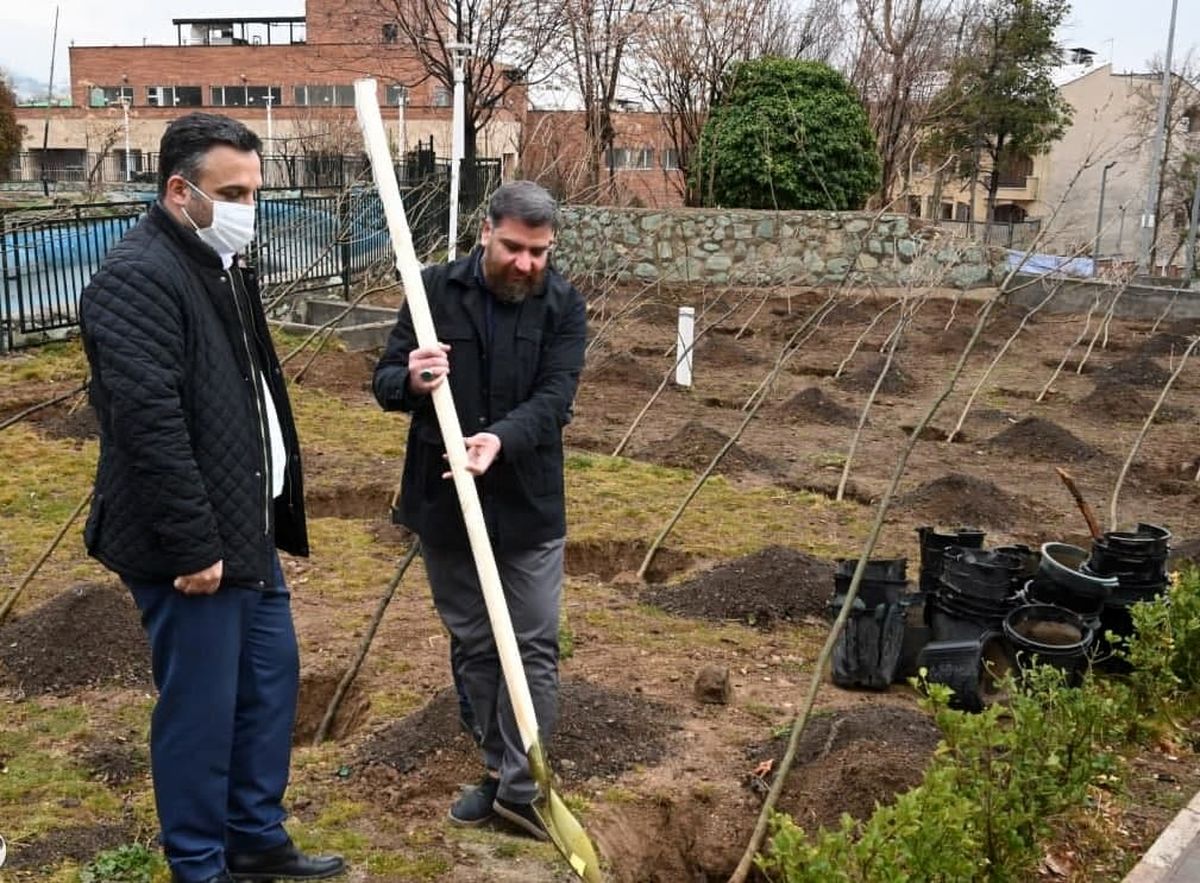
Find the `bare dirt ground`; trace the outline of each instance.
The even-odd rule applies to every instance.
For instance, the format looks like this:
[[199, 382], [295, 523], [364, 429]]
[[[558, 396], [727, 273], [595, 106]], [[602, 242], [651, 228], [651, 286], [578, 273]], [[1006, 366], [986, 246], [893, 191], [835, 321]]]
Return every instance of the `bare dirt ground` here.
[[[895, 309], [863, 334], [891, 298], [846, 299], [787, 363], [756, 416], [717, 468], [716, 496], [696, 500], [697, 515], [665, 544], [644, 585], [634, 575], [657, 528], [747, 416], [744, 409], [790, 337], [825, 295], [761, 291], [699, 342], [690, 391], [668, 385], [625, 445], [625, 457], [667, 468], [635, 475], [656, 499], [616, 498], [621, 466], [610, 455], [672, 366], [675, 302], [710, 306], [677, 294], [658, 294], [655, 306], [609, 322], [623, 297], [594, 305], [593, 340], [567, 441], [573, 461], [561, 717], [550, 760], [618, 881], [723, 880], [741, 855], [784, 742], [783, 728], [800, 703], [825, 631], [834, 557], [856, 556], [906, 435], [943, 387], [975, 320], [980, 298], [931, 298], [904, 333], [852, 463], [847, 501], [831, 503], [855, 424], [883, 363], [880, 350], [895, 324]], [[447, 663], [448, 648], [417, 563], [402, 583], [367, 662], [325, 746], [306, 746], [408, 540], [387, 516], [402, 460], [404, 419], [377, 413], [370, 395], [371, 355], [330, 352], [318, 358], [297, 390], [316, 555], [286, 562], [305, 671], [291, 804], [299, 841], [345, 849], [354, 861], [353, 880], [550, 881], [571, 879], [552, 850], [513, 836], [503, 825], [465, 832], [447, 825], [444, 812], [460, 786], [480, 773], [469, 740], [459, 730]], [[1037, 316], [1018, 337], [979, 393], [954, 443], [945, 441], [978, 378], [1021, 319], [1021, 310], [999, 308], [958, 385], [916, 447], [875, 556], [909, 556], [909, 579], [917, 579], [917, 526], [970, 524], [988, 530], [988, 543], [1085, 542], [1086, 528], [1053, 470], [1065, 466], [1102, 514], [1123, 459], [1196, 323], [1115, 322], [1079, 371], [1086, 338], [1041, 402], [1034, 400], [1083, 326], [1083, 316]], [[108, 846], [153, 834], [144, 745], [149, 672], [134, 609], [111, 579], [87, 564], [77, 538], [60, 552], [0, 634], [0, 681], [15, 712], [86, 708], [86, 727], [34, 745], [67, 753], [99, 796], [40, 831], [9, 841], [13, 872], [39, 880]], [[918, 781], [938, 737], [906, 686], [878, 695], [824, 686], [781, 805], [806, 827], [833, 826], [844, 811], [860, 819]], [[1169, 526], [1179, 544], [1200, 536], [1194, 414], [1200, 406], [1200, 364], [1184, 368], [1120, 495], [1120, 522], [1148, 521]], [[1055, 847], [1071, 871], [1049, 879], [1116, 880], [1200, 782], [1200, 764], [1181, 746], [1161, 746], [1130, 764], [1130, 803], [1114, 805], [1118, 844], [1101, 855], [1076, 846], [1069, 831]], [[36, 414], [26, 432], [94, 459], [95, 420], [76, 401]], [[0, 388], [0, 418], [72, 386], [66, 379], [37, 377]], [[727, 705], [702, 702], [692, 693], [695, 677], [706, 665], [729, 669], [733, 696]], [[775, 515], [753, 523], [728, 507], [743, 499], [761, 500]], [[29, 565], [0, 545], [6, 582]], [[0, 733], [0, 761], [24, 744], [14, 733]], [[0, 802], [0, 834], [20, 809]]]

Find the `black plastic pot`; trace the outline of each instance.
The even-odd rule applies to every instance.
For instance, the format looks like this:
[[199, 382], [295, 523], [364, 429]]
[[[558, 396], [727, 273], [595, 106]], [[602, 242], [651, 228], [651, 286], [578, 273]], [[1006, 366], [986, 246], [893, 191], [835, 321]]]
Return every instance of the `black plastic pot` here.
[[885, 690], [895, 679], [906, 631], [906, 603], [886, 603], [875, 606], [864, 605], [861, 595], [855, 599], [852, 611], [833, 648], [831, 660], [831, 677], [836, 686]]
[[1013, 648], [1019, 666], [1025, 668], [1036, 663], [1051, 665], [1064, 671], [1075, 681], [1080, 675], [1087, 662], [1087, 653], [1093, 642], [1094, 633], [1076, 613], [1058, 606], [1041, 604], [1029, 604], [1013, 609], [1004, 620], [1004, 634]]
[[1117, 531], [1104, 533], [1103, 543], [1115, 554], [1139, 557], [1165, 557], [1169, 551], [1169, 543], [1172, 536], [1170, 531], [1161, 526], [1143, 523], [1139, 523], [1134, 531]]
[[943, 572], [941, 578], [942, 585], [969, 597], [999, 601], [1012, 596], [1020, 586], [1020, 575], [1024, 565], [1019, 557], [1008, 552], [993, 550], [965, 549], [961, 547], [950, 547], [943, 552]]
[[1035, 583], [1052, 586], [1060, 593], [1080, 598], [1080, 603], [1089, 604], [1094, 601], [1102, 601], [1111, 595], [1118, 585], [1117, 577], [1097, 574], [1087, 566], [1089, 552], [1079, 547], [1059, 542], [1047, 542], [1041, 546], [1041, 560]]
[[[869, 559], [857, 593], [867, 607], [888, 603], [899, 603], [907, 593], [908, 586], [906, 572], [907, 559]], [[836, 596], [844, 596], [848, 591], [858, 559], [837, 559], [834, 579]]]
[[1020, 561], [1020, 568], [1018, 578], [1019, 583], [1023, 584], [1029, 579], [1036, 575], [1040, 565], [1041, 551], [1022, 544], [996, 546], [994, 551], [1014, 556]]
[[999, 633], [988, 631], [969, 639], [936, 641], [926, 644], [919, 656], [919, 667], [926, 669], [926, 681], [943, 684], [954, 690], [949, 703], [952, 707], [974, 712], [982, 711], [985, 706], [1001, 697], [996, 685], [1001, 677], [1012, 668], [1013, 661], [1007, 645]]
[[942, 571], [944, 550], [951, 546], [977, 549], [982, 548], [985, 532], [972, 527], [960, 527], [942, 534], [933, 526], [918, 527], [921, 556], [920, 583], [921, 591], [932, 592], [936, 590]]

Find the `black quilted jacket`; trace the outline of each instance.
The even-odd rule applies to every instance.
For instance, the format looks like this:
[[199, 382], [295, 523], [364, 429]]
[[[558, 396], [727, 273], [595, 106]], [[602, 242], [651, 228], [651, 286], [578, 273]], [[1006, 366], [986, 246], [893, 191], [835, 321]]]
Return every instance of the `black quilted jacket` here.
[[[483, 431], [494, 433], [503, 442], [499, 458], [477, 482], [484, 517], [493, 547], [500, 551], [523, 550], [566, 534], [564, 490], [562, 431], [570, 419], [579, 375], [583, 366], [587, 327], [584, 300], [577, 290], [555, 271], [548, 269], [544, 291], [518, 305], [493, 304], [493, 327], [489, 335], [486, 293], [477, 282], [478, 249], [470, 256], [451, 264], [426, 268], [423, 277], [438, 339], [451, 346], [449, 380], [464, 437]], [[413, 396], [407, 387], [408, 353], [417, 346], [408, 305], [404, 305], [374, 375], [374, 394], [384, 409], [412, 412], [400, 500], [403, 520], [426, 544], [445, 547], [467, 547], [467, 536], [453, 481], [440, 477], [446, 469], [443, 442], [430, 396]]]
[[[265, 586], [271, 575], [274, 546], [299, 555], [308, 554], [299, 448], [285, 383], [268, 334], [255, 277], [247, 270], [224, 270], [216, 254], [157, 205], [113, 250], [81, 296], [81, 328], [91, 371], [90, 397], [100, 422], [100, 453], [94, 499], [83, 537], [91, 555], [128, 580], [165, 582], [224, 561], [223, 584]], [[267, 376], [288, 451], [287, 476], [282, 496], [271, 499], [269, 438], [259, 372]]]

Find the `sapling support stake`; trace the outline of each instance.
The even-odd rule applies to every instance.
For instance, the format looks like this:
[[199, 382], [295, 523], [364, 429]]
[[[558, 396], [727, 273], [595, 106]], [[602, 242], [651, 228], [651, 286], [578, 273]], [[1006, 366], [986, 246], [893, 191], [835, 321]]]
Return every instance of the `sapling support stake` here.
[[1098, 307], [1100, 300], [1098, 295], [1093, 298], [1093, 303], [1085, 317], [1085, 324], [1077, 337], [1065, 350], [1058, 364], [1034, 401], [1041, 402], [1046, 396], [1063, 369], [1071, 353], [1085, 338], [1090, 328], [1091, 319]]
[[1114, 531], [1118, 530], [1118, 502], [1123, 483], [1130, 467], [1137, 454], [1148, 431], [1174, 383], [1182, 371], [1190, 355], [1200, 340], [1200, 335], [1191, 340], [1175, 369], [1163, 386], [1155, 403], [1145, 420], [1124, 462], [1115, 482], [1110, 502], [1109, 513], [1110, 530]]
[[908, 318], [903, 307], [891, 339], [884, 363], [861, 411], [858, 423], [849, 445], [835, 497], [838, 502], [843, 500], [852, 462], [871, 408], [879, 391], [882, 386], [893, 363], [896, 350], [902, 335], [902, 329]]
[[94, 494], [94, 489], [88, 492], [61, 527], [49, 545], [22, 578], [19, 584], [0, 607], [0, 625], [4, 622], [18, 599], [40, 569], [60, 543], [71, 526], [90, 503]]
[[407, 570], [420, 550], [420, 540], [415, 538], [380, 599], [373, 616], [352, 663], [339, 681], [325, 713], [311, 742], [314, 747], [324, 742], [347, 691], [357, 676], [367, 656], [375, 636], [391, 601]]
[[743, 336], [750, 325], [770, 300], [771, 295], [769, 291], [763, 297], [758, 306], [752, 312], [739, 329], [734, 336], [734, 340], [739, 340]]
[[1130, 276], [1116, 292], [1110, 302], [1100, 325], [1093, 335], [1085, 352], [1076, 368], [1076, 374], [1082, 374], [1084, 367], [1091, 355], [1099, 337], [1106, 329], [1108, 324], [1111, 320], [1118, 301], [1131, 284], [1132, 276]]
[[925, 413], [913, 428], [897, 460], [888, 486], [879, 503], [875, 519], [855, 568], [840, 611], [828, 634], [817, 659], [804, 702], [794, 721], [786, 750], [762, 807], [749, 843], [728, 883], [745, 883], [767, 831], [770, 819], [785, 784], [787, 774], [794, 761], [800, 739], [811, 713], [835, 644], [849, 617], [871, 555], [879, 539], [889, 507], [905, 471], [908, 460], [922, 433], [957, 384], [970, 354], [999, 296], [991, 296], [977, 319], [973, 334], [967, 343], [943, 391], [931, 402]]
[[993, 371], [1031, 318], [1056, 296], [1064, 283], [1060, 280], [1051, 289], [1049, 293], [1023, 316], [1017, 327], [1010, 335], [994, 357], [972, 390], [961, 412], [954, 428], [947, 437], [947, 442], [953, 442], [961, 431], [966, 418], [976, 398]]
[[1176, 289], [1167, 305], [1156, 319], [1148, 333], [1148, 337], [1153, 337], [1161, 324], [1172, 311], [1176, 303], [1181, 292], [1181, 289]]
[[[432, 391], [433, 405], [441, 432], [504, 679], [531, 774], [539, 789], [532, 808], [549, 836], [577, 876], [591, 883], [601, 881], [598, 856], [584, 829], [555, 790], [539, 732], [535, 710], [499, 572], [487, 530], [475, 478], [467, 469], [467, 452], [449, 381], [444, 381]], [[379, 108], [376, 81], [368, 77], [355, 81], [356, 111], [387, 222], [398, 269], [401, 274], [418, 344], [424, 347], [437, 347], [438, 339], [400, 193]]]
[[847, 365], [856, 354], [865, 339], [874, 329], [883, 316], [902, 303], [902, 300], [895, 300], [876, 314], [865, 329], [855, 340], [846, 356], [840, 361], [833, 375], [834, 380], [839, 378]]

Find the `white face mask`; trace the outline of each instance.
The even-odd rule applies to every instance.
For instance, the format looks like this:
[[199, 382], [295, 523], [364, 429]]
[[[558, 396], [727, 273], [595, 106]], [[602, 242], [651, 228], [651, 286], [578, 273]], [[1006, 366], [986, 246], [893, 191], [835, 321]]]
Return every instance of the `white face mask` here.
[[212, 204], [212, 221], [209, 227], [201, 228], [191, 219], [184, 208], [183, 213], [192, 224], [199, 238], [226, 260], [245, 249], [254, 238], [255, 230], [255, 205], [214, 200], [188, 180], [188, 187]]

